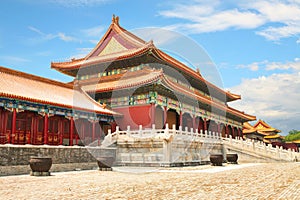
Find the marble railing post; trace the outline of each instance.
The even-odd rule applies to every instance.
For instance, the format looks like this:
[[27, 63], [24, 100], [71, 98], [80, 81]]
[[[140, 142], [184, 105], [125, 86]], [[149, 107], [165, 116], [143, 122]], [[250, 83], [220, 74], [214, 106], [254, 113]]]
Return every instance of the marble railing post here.
[[153, 136], [156, 132], [155, 128], [155, 124], [152, 124], [151, 134], [153, 134]]
[[167, 140], [163, 140], [163, 149], [164, 161], [166, 164], [171, 162], [171, 142]]
[[179, 132], [181, 136], [182, 134], [182, 126], [179, 126]]
[[139, 135], [142, 136], [142, 125], [139, 125]]
[[165, 130], [164, 129], [165, 134], [169, 134], [169, 127], [168, 123], [166, 123]]
[[172, 126], [173, 133], [177, 132], [176, 131], [176, 125], [174, 123]]

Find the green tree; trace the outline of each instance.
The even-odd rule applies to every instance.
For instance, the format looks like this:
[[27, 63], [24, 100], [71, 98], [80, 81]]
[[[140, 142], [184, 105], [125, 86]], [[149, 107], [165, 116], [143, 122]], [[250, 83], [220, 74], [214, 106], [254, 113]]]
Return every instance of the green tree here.
[[291, 130], [287, 136], [286, 135], [284, 140], [286, 141], [289, 141], [300, 140], [300, 131], [298, 130]]

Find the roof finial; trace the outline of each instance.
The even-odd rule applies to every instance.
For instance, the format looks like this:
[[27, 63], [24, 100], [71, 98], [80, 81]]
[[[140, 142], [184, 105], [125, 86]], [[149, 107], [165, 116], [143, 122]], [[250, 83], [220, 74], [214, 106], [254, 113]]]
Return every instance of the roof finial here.
[[113, 23], [118, 24], [119, 24], [119, 17], [114, 15], [113, 13], [112, 21]]
[[199, 66], [198, 68], [197, 66], [196, 71], [199, 75], [201, 75], [200, 70]]

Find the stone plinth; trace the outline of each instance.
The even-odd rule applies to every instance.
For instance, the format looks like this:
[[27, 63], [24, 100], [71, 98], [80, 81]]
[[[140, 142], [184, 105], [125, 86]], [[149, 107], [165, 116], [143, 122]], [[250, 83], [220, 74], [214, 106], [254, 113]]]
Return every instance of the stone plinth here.
[[119, 135], [116, 144], [117, 149], [116, 156], [116, 165], [127, 166], [157, 166], [168, 167], [177, 166], [196, 165], [209, 163], [209, 153], [222, 153], [223, 149], [222, 145], [219, 141], [197, 140], [189, 140], [189, 138], [185, 139], [175, 137], [169, 140], [163, 138], [152, 137], [154, 138], [132, 138], [125, 136]]

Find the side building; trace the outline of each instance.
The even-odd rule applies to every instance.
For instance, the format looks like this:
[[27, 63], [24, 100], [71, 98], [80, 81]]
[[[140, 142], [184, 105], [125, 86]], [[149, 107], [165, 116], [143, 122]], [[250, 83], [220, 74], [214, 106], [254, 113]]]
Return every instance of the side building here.
[[252, 126], [252, 125], [246, 122], [245, 124], [244, 122], [243, 133], [244, 137], [246, 138], [264, 142], [270, 144], [273, 142], [282, 142], [283, 138], [280, 134], [279, 136], [279, 134], [281, 131], [271, 126], [267, 123], [264, 121], [260, 119]]
[[120, 115], [104, 107], [95, 101], [85, 92], [79, 87], [75, 88], [71, 85], [21, 72], [2, 67], [0, 68], [0, 144], [24, 144], [41, 145], [45, 144], [50, 145], [65, 145], [69, 146], [90, 144], [94, 142], [96, 146], [99, 140], [105, 133], [103, 132], [113, 120], [113, 116], [120, 116]]
[[63, 73], [74, 77], [73, 84], [77, 85], [85, 91], [93, 98], [100, 103], [110, 108], [115, 112], [123, 114], [123, 117], [117, 119], [112, 123], [110, 128], [114, 131], [117, 125], [122, 130], [126, 130], [128, 125], [132, 129], [136, 129], [141, 125], [145, 128], [150, 128], [154, 123], [157, 129], [164, 128], [167, 124], [171, 127], [172, 125], [186, 127], [196, 129], [200, 132], [205, 131], [220, 132], [223, 136], [228, 135], [242, 137], [242, 130], [244, 122], [255, 120], [256, 116], [252, 116], [228, 106], [228, 102], [234, 101], [240, 99], [240, 95], [233, 94], [222, 89], [214, 85], [203, 78], [199, 71], [194, 70], [157, 48], [152, 41], [147, 42], [127, 31], [119, 25], [119, 17], [113, 17], [112, 22], [108, 29], [102, 38], [91, 52], [83, 58], [75, 59], [65, 62], [52, 62], [50, 67]]

